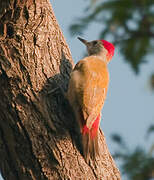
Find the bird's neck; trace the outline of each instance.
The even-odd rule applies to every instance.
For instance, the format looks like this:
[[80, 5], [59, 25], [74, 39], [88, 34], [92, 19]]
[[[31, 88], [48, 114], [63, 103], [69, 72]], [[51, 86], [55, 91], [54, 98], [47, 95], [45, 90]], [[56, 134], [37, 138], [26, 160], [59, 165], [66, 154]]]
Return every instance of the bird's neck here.
[[92, 53], [94, 54], [90, 53], [92, 54], [89, 53], [89, 57], [90, 56], [96, 57], [105, 62], [108, 63], [108, 58], [107, 57], [108, 51], [105, 49], [102, 50], [104, 51], [100, 51], [97, 53]]
[[94, 57], [99, 59], [107, 64], [108, 63], [107, 58], [108, 57], [104, 56], [97, 54], [99, 55], [95, 54], [97, 55], [91, 55], [88, 57]]

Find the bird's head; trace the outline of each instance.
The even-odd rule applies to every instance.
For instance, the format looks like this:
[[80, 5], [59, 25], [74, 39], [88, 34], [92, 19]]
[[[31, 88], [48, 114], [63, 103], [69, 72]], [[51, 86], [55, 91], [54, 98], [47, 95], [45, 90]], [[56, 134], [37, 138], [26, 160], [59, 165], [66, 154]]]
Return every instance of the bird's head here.
[[107, 61], [108, 62], [109, 62], [114, 54], [114, 49], [115, 49], [113, 44], [105, 40], [96, 40], [88, 42], [88, 41], [83, 39], [79, 37], [78, 38], [79, 40], [86, 45], [88, 52], [89, 55], [94, 55], [101, 56], [104, 60], [104, 57]]

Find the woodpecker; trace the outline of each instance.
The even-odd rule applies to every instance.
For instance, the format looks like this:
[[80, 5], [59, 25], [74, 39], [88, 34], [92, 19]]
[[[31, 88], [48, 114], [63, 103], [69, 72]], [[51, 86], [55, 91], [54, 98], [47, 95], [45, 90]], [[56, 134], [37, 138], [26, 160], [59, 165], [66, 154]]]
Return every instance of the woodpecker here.
[[98, 132], [100, 123], [101, 115], [101, 110], [104, 104], [107, 92], [109, 81], [109, 75], [107, 65], [110, 60], [114, 54], [114, 49], [115, 49], [113, 44], [105, 40], [96, 40], [89, 42], [79, 37], [78, 39], [87, 46], [88, 56], [79, 61], [75, 66], [71, 74], [68, 88], [67, 95], [69, 102], [73, 109], [78, 123], [79, 124], [82, 137], [83, 150], [83, 154], [85, 159], [88, 164], [90, 158], [95, 159], [96, 156], [99, 155], [98, 142]]

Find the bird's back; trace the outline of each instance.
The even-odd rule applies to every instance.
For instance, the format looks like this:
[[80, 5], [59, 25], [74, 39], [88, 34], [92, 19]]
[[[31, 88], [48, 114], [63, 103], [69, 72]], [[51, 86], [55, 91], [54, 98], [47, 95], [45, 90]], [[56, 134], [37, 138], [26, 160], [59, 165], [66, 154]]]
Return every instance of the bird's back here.
[[78, 104], [82, 110], [83, 114], [85, 120], [92, 114], [97, 116], [100, 112], [105, 99], [108, 86], [109, 77], [107, 68], [107, 64], [102, 60], [96, 56], [89, 56], [79, 61], [76, 65], [72, 73], [71, 78], [72, 83], [76, 83], [72, 86], [75, 87], [76, 92], [72, 94], [76, 94], [76, 99], [78, 102]]

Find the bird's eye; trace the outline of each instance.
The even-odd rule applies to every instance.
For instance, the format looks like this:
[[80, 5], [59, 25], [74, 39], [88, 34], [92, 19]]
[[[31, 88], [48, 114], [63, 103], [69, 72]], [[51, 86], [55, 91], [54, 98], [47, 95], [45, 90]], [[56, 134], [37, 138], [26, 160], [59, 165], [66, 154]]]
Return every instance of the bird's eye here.
[[93, 41], [93, 45], [96, 45], [97, 43], [97, 41]]

